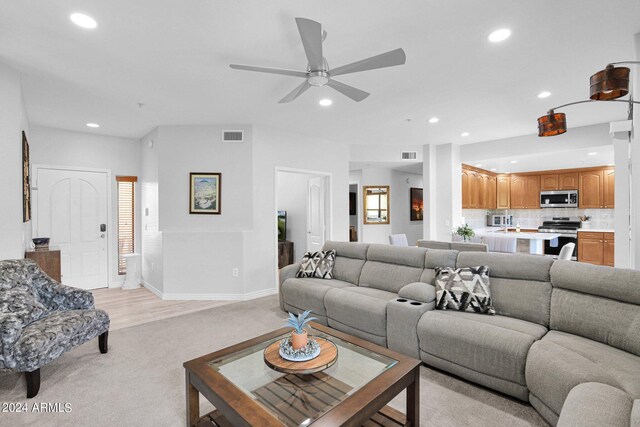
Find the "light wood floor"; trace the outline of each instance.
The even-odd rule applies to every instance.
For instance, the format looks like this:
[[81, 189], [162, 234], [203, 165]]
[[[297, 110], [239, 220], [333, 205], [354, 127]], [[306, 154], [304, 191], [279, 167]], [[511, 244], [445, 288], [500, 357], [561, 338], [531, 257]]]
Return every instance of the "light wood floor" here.
[[231, 303], [233, 301], [163, 301], [146, 288], [142, 287], [134, 290], [123, 290], [119, 288], [106, 288], [93, 290], [96, 308], [102, 309], [109, 314], [111, 321], [110, 330], [115, 330], [167, 318], [174, 317]]

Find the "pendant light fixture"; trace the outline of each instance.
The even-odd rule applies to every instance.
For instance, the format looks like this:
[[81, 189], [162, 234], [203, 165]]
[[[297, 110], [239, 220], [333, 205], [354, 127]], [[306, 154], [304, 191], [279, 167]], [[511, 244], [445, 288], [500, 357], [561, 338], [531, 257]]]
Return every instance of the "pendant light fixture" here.
[[566, 115], [563, 113], [556, 113], [555, 110], [577, 104], [597, 101], [622, 102], [629, 104], [629, 117], [633, 117], [633, 104], [640, 104], [631, 97], [627, 100], [623, 100], [617, 99], [629, 94], [629, 83], [630, 69], [626, 67], [618, 67], [615, 65], [626, 64], [640, 64], [640, 61], [626, 61], [607, 64], [605, 69], [598, 72], [591, 76], [590, 81], [590, 99], [566, 104], [550, 109], [547, 114], [538, 118], [538, 136], [543, 137], [554, 136], [562, 134], [567, 131], [566, 122]]

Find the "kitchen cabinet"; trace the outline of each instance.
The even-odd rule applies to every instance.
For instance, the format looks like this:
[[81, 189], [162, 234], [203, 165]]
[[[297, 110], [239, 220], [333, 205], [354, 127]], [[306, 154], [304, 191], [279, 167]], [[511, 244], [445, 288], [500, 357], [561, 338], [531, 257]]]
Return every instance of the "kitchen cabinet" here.
[[485, 209], [497, 209], [496, 202], [497, 193], [497, 189], [496, 185], [497, 183], [497, 179], [495, 176], [491, 176], [485, 175], [484, 180], [485, 205]]
[[603, 200], [604, 184], [604, 174], [603, 170], [594, 170], [590, 171], [579, 172], [579, 208], [603, 208], [604, 206]]
[[614, 208], [615, 202], [615, 169], [605, 169], [603, 172], [603, 208]]
[[507, 175], [500, 175], [496, 177], [496, 209], [511, 209], [511, 201], [510, 194], [511, 190], [510, 181], [510, 177]]
[[615, 244], [614, 233], [606, 232], [585, 232], [578, 232], [578, 261], [592, 264], [601, 265], [614, 266], [614, 250]]
[[557, 190], [559, 185], [559, 175], [557, 174], [544, 174], [546, 175], [541, 175], [540, 180], [541, 178], [541, 190], [544, 191]]
[[558, 174], [558, 190], [578, 190], [579, 186], [579, 172], [572, 172], [570, 173], [562, 173]]
[[525, 180], [524, 176], [518, 175], [511, 175], [510, 187], [510, 191], [511, 209], [521, 209], [525, 207]]
[[540, 209], [540, 200], [541, 176], [526, 175], [525, 178], [525, 194], [524, 198], [525, 202], [525, 208], [530, 209]]
[[479, 206], [479, 188], [478, 175], [474, 172], [470, 172], [469, 177], [469, 194], [470, 192], [469, 201], [469, 207], [476, 210]]
[[462, 168], [462, 209], [466, 209], [470, 208], [470, 193], [469, 184], [470, 180], [469, 178], [470, 172]]

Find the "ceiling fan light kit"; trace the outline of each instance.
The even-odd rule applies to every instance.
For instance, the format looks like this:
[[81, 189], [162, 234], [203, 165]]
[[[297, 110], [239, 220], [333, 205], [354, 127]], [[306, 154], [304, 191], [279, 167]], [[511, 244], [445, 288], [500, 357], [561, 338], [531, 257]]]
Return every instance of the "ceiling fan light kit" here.
[[621, 102], [629, 104], [628, 115], [630, 120], [633, 116], [633, 110], [634, 104], [640, 104], [640, 102], [634, 100], [631, 95], [628, 100], [617, 99], [629, 94], [629, 83], [630, 69], [627, 67], [616, 67], [616, 65], [625, 64], [640, 64], [640, 61], [626, 61], [608, 64], [604, 70], [599, 71], [590, 77], [590, 99], [568, 103], [551, 109], [546, 115], [538, 118], [538, 136], [542, 137], [555, 136], [566, 132], [566, 117], [564, 113], [555, 113], [554, 110], [573, 105], [596, 101]]
[[397, 49], [330, 70], [327, 62], [323, 55], [322, 43], [326, 37], [327, 33], [322, 28], [320, 23], [304, 18], [295, 18], [308, 63], [307, 72], [272, 68], [234, 64], [230, 64], [231, 69], [269, 73], [304, 78], [305, 80], [278, 102], [287, 103], [294, 100], [311, 87], [317, 87], [328, 86], [357, 102], [361, 101], [368, 97], [369, 93], [333, 79], [336, 76], [382, 68], [400, 65], [406, 63], [406, 55], [402, 49]]

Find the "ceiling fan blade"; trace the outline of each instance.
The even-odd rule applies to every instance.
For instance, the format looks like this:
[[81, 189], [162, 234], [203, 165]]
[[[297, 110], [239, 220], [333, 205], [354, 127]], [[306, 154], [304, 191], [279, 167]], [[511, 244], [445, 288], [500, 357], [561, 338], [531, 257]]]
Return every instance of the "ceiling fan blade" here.
[[242, 70], [259, 72], [284, 75], [298, 77], [307, 78], [307, 73], [305, 72], [290, 70], [274, 68], [243, 65], [234, 64], [230, 64], [230, 68], [235, 69]]
[[340, 82], [333, 79], [330, 79], [327, 85], [338, 91], [348, 97], [357, 102], [361, 101], [368, 97], [370, 94], [366, 92], [346, 84]]
[[321, 24], [315, 21], [304, 18], [295, 18], [305, 51], [311, 71], [318, 71], [323, 70], [324, 60], [323, 62], [322, 39], [322, 31]]
[[306, 81], [303, 82], [303, 83], [298, 86], [292, 91], [279, 101], [279, 103], [286, 103], [290, 102], [294, 100], [311, 87], [311, 85]]
[[406, 55], [402, 48], [400, 48], [384, 53], [346, 65], [336, 68], [330, 71], [330, 76], [335, 76], [364, 71], [388, 67], [400, 65], [404, 64], [406, 61]]

